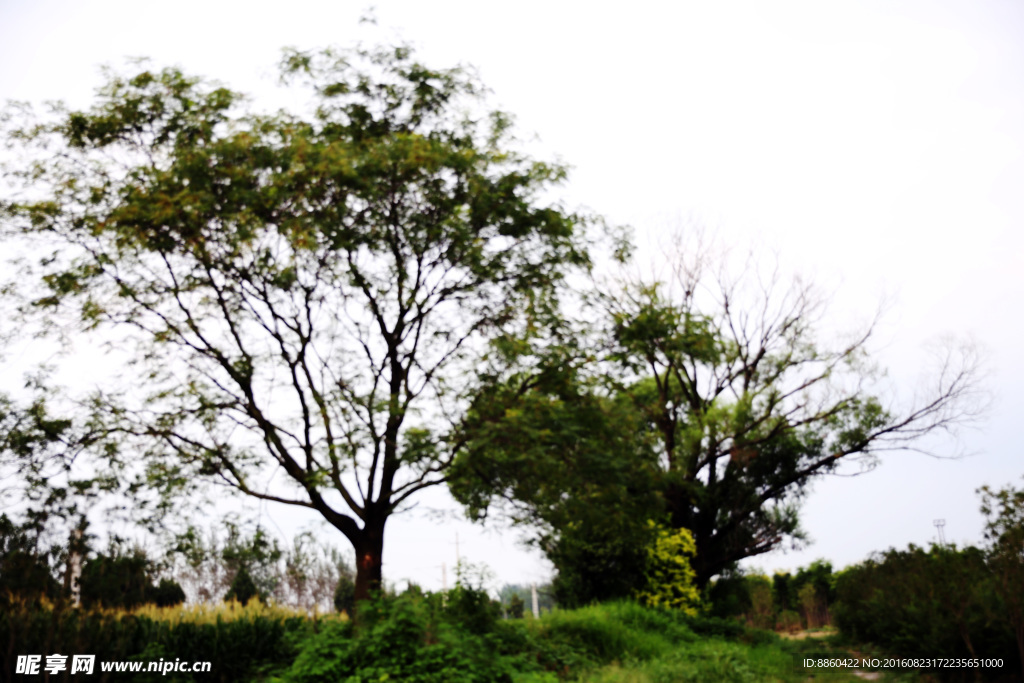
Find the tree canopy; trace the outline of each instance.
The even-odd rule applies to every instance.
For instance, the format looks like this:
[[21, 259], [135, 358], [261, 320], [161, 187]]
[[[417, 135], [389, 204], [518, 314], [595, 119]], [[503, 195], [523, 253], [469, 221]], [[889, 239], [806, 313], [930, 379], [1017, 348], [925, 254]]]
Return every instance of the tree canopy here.
[[517, 154], [507, 114], [481, 112], [482, 85], [464, 69], [431, 70], [402, 48], [286, 53], [281, 80], [311, 102], [307, 110], [258, 114], [241, 94], [171, 68], [110, 76], [90, 109], [77, 112], [58, 105], [49, 119], [7, 125], [8, 138], [23, 158], [6, 169], [15, 189], [1, 208], [6, 237], [26, 240], [40, 257], [20, 277], [39, 286], [26, 311], [115, 339], [128, 356], [121, 383], [112, 383], [96, 398], [108, 417], [105, 428], [137, 452], [147, 486], [177, 496], [204, 480], [267, 501], [314, 510], [352, 542], [357, 558], [356, 598], [364, 598], [380, 580], [385, 522], [421, 490], [444, 482], [460, 442], [450, 426], [461, 416], [463, 392], [487, 341], [555, 307], [557, 286], [569, 269], [588, 265], [582, 217], [538, 200], [539, 194], [564, 178], [565, 169]]
[[[736, 562], [800, 540], [799, 504], [813, 478], [832, 472], [853, 458], [869, 469], [879, 452], [922, 447], [920, 439], [933, 432], [952, 429], [976, 413], [976, 362], [971, 352], [949, 348], [918, 403], [900, 407], [879, 392], [867, 346], [872, 325], [839, 343], [829, 344], [820, 332], [825, 301], [798, 278], [787, 284], [774, 272], [762, 273], [756, 260], [746, 264], [742, 276], [733, 277], [698, 248], [677, 252], [671, 278], [628, 278], [601, 284], [590, 297], [596, 312], [577, 334], [551, 334], [523, 353], [516, 372], [495, 375], [491, 386], [482, 390], [466, 422], [468, 446], [461, 452], [453, 491], [476, 517], [501, 500], [517, 500], [510, 509], [516, 521], [543, 525], [547, 545], [578, 537], [579, 527], [561, 522], [551, 510], [571, 507], [576, 500], [606, 498], [593, 512], [614, 521], [618, 510], [645, 515], [672, 528], [691, 531], [697, 546], [693, 564], [700, 587]], [[575, 397], [539, 381], [551, 370], [541, 359], [550, 356], [558, 348], [578, 367]], [[651, 506], [626, 491], [640, 477], [647, 477], [659, 502]], [[540, 415], [558, 410], [561, 427], [537, 423]], [[586, 407], [602, 403], [616, 408], [600, 413]], [[640, 558], [640, 549], [633, 547], [618, 556]], [[621, 544], [628, 534], [613, 533]]]

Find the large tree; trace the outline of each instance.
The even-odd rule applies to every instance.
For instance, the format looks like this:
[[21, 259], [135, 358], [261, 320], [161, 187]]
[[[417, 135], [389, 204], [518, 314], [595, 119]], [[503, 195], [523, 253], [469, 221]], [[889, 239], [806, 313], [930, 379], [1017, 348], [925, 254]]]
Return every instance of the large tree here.
[[[577, 359], [578, 375], [592, 378], [577, 385], [589, 398], [568, 400], [566, 391], [552, 392], [525, 371], [495, 376], [491, 387], [483, 389], [466, 423], [468, 445], [460, 456], [456, 494], [476, 516], [501, 499], [517, 501], [511, 509], [517, 522], [540, 523], [546, 536], [576, 537], [578, 529], [559, 522], [549, 510], [565, 508], [584, 491], [621, 491], [629, 478], [613, 467], [545, 466], [551, 459], [569, 458], [582, 463], [613, 457], [624, 467], [621, 453], [634, 453], [630, 461], [637, 472], [651, 469], [645, 449], [654, 447], [655, 484], [662, 508], [646, 508], [657, 520], [692, 532], [698, 548], [693, 563], [700, 586], [741, 559], [764, 553], [801, 538], [798, 506], [812, 481], [855, 459], [866, 470], [881, 452], [925, 447], [922, 437], [955, 427], [976, 413], [977, 375], [974, 355], [949, 348], [916, 403], [899, 404], [883, 394], [867, 349], [873, 326], [830, 345], [822, 331], [825, 300], [798, 278], [788, 283], [753, 259], [736, 278], [698, 246], [680, 248], [666, 278], [628, 277], [603, 283], [591, 297], [597, 313], [592, 320], [589, 346], [578, 333], [569, 347], [551, 338], [539, 344], [543, 353], [524, 353], [519, 365], [526, 367], [560, 347]], [[597, 417], [578, 408], [601, 399], [618, 407], [607, 414], [624, 427], [633, 423], [634, 448], [625, 448], [591, 424]], [[540, 431], [523, 414], [539, 415], [536, 406], [559, 407], [563, 428]], [[529, 438], [530, 450], [515, 447], [517, 432]], [[581, 429], [591, 438], [561, 443]], [[546, 478], [542, 487], [535, 484], [539, 462]], [[491, 406], [494, 397], [502, 397], [503, 408]]]
[[29, 309], [58, 321], [73, 312], [77, 330], [106, 334], [132, 361], [101, 398], [111, 419], [108, 429], [136, 447], [147, 485], [178, 494], [200, 481], [213, 481], [248, 496], [317, 512], [349, 540], [357, 557], [356, 597], [363, 598], [380, 582], [385, 522], [420, 490], [442, 483], [459, 443], [449, 428], [463, 410], [462, 391], [489, 339], [552, 307], [557, 286], [568, 269], [588, 264], [580, 218], [536, 198], [565, 175], [561, 167], [534, 161], [514, 151], [507, 115], [480, 111], [480, 84], [463, 69], [430, 70], [402, 48], [288, 54], [282, 63], [283, 82], [295, 88], [296, 112], [252, 113], [242, 95], [171, 69], [110, 76], [90, 110], [56, 108], [54, 118], [7, 130], [23, 160], [8, 168], [16, 192], [2, 207], [7, 238], [25, 240], [39, 257], [28, 270], [43, 286]]

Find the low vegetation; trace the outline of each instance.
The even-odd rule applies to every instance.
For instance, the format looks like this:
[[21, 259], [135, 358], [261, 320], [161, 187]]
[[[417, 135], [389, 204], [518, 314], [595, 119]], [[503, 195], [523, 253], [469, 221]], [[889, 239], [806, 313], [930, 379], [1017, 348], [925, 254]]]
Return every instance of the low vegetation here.
[[[302, 639], [321, 628], [324, 622], [338, 621], [339, 617], [315, 617], [293, 610], [266, 606], [254, 600], [244, 607], [236, 602], [210, 606], [182, 606], [161, 608], [149, 605], [134, 609], [73, 608], [64, 603], [8, 602], [0, 614], [0, 680], [33, 680], [32, 676], [15, 676], [16, 656], [27, 654], [93, 654], [97, 661], [155, 661], [160, 660], [209, 661], [213, 663], [212, 672], [184, 678], [164, 677], [163, 681], [235, 681], [258, 680], [264, 671], [291, 662]], [[139, 674], [104, 674], [112, 677], [102, 678], [97, 671], [97, 680], [143, 681]], [[65, 670], [65, 679], [50, 676], [49, 680], [73, 680]]]
[[[628, 601], [550, 612], [539, 619], [502, 619], [500, 607], [484, 593], [459, 587], [444, 594], [413, 590], [364, 603], [356, 621], [342, 616], [315, 616], [259, 603], [161, 608], [147, 606], [131, 610], [75, 609], [47, 603], [17, 604], [0, 616], [0, 642], [17, 643], [16, 652], [96, 653], [98, 660], [154, 661], [161, 658], [212, 661], [213, 671], [205, 674], [172, 673], [161, 681], [265, 681], [269, 683], [308, 683], [346, 681], [400, 681], [414, 683], [554, 683], [558, 681], [803, 681], [807, 675], [795, 664], [799, 653], [809, 648], [805, 643], [784, 641], [770, 632], [750, 629], [733, 620], [690, 616], [681, 611], [650, 608]], [[15, 680], [12, 660], [1, 654], [5, 680]], [[106, 674], [101, 680], [145, 680], [136, 674]], [[855, 680], [850, 673], [820, 680]]]

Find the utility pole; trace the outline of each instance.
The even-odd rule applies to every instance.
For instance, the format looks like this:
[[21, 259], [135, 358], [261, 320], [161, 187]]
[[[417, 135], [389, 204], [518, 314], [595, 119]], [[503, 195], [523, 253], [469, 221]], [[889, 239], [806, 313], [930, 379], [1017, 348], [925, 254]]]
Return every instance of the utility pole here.
[[531, 586], [532, 610], [534, 617], [539, 619], [540, 616], [538, 595], [536, 583], [532, 583]]

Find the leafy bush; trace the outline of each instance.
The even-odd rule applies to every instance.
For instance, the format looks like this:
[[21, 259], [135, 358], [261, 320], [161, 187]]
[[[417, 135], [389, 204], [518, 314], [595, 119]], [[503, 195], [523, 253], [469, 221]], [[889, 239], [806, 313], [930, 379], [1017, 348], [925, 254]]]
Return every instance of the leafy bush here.
[[499, 655], [492, 646], [499, 641], [486, 632], [473, 632], [452, 618], [453, 612], [470, 617], [472, 623], [496, 625], [486, 615], [487, 610], [478, 610], [484, 599], [463, 595], [457, 608], [445, 609], [441, 594], [426, 595], [414, 590], [395, 597], [384, 596], [360, 604], [358, 622], [332, 624], [306, 640], [299, 655], [282, 679], [291, 683], [333, 683], [337, 681], [371, 681], [391, 680], [412, 683], [469, 683], [512, 682], [513, 659]]
[[255, 582], [246, 567], [243, 566], [239, 569], [234, 578], [228, 591], [224, 597], [225, 601], [235, 600], [244, 605], [254, 598], [261, 602], [265, 602], [265, 597], [258, 589]]
[[130, 609], [145, 603], [153, 590], [150, 578], [150, 562], [140, 548], [125, 552], [113, 545], [107, 554], [101, 554], [85, 562], [79, 582], [81, 603], [86, 607], [101, 607]]
[[707, 606], [709, 615], [719, 618], [737, 617], [747, 612], [751, 606], [751, 602], [745, 576], [738, 570], [734, 569], [724, 573], [717, 579], [710, 583], [706, 590], [705, 602]]
[[795, 611], [791, 610], [782, 610], [779, 614], [776, 621], [776, 627], [781, 631], [793, 633], [800, 630], [802, 625], [802, 621], [799, 614]]
[[107, 554], [101, 554], [85, 562], [79, 582], [81, 603], [85, 608], [100, 607], [116, 609], [132, 609], [148, 603], [167, 608], [185, 602], [186, 597], [183, 589], [176, 581], [165, 578], [155, 585], [152, 578], [153, 564], [142, 550], [137, 548], [127, 552], [113, 545]]
[[38, 535], [24, 525], [17, 524], [5, 514], [0, 514], [0, 606], [12, 598], [31, 599], [46, 597], [52, 600], [61, 597], [62, 588], [55, 578], [49, 557], [50, 553], [40, 552]]
[[635, 594], [641, 603], [653, 607], [662, 607], [681, 610], [695, 616], [700, 600], [700, 596], [695, 584], [696, 574], [689, 561], [696, 555], [696, 544], [690, 531], [684, 528], [674, 529], [658, 528], [653, 521], [648, 524], [655, 529], [654, 540], [648, 549], [648, 553], [644, 588]]
[[350, 616], [354, 614], [355, 600], [355, 584], [353, 578], [347, 574], [342, 574], [339, 579], [333, 597], [333, 601], [336, 611], [345, 613]]
[[646, 571], [648, 542], [652, 540], [646, 528], [633, 528], [617, 519], [605, 524], [571, 524], [554, 540], [545, 545], [543, 549], [558, 571], [552, 585], [556, 602], [559, 606], [571, 608], [601, 602], [631, 598], [641, 585]]
[[517, 594], [513, 594], [510, 598], [508, 603], [507, 612], [508, 617], [514, 619], [520, 619], [524, 617], [525, 605], [523, 598]]
[[454, 589], [448, 592], [445, 601], [445, 612], [449, 619], [471, 633], [488, 633], [493, 631], [497, 622], [501, 617], [501, 605], [496, 601], [492, 600], [484, 590], [468, 588], [458, 584]]
[[164, 578], [156, 585], [151, 587], [147, 594], [146, 602], [154, 604], [158, 607], [171, 607], [184, 603], [186, 599], [184, 591], [180, 584], [173, 580]]
[[747, 590], [750, 597], [751, 607], [747, 614], [747, 622], [756, 628], [765, 629], [774, 628], [774, 608], [772, 592], [772, 585], [768, 578], [762, 575], [751, 575], [746, 577]]

